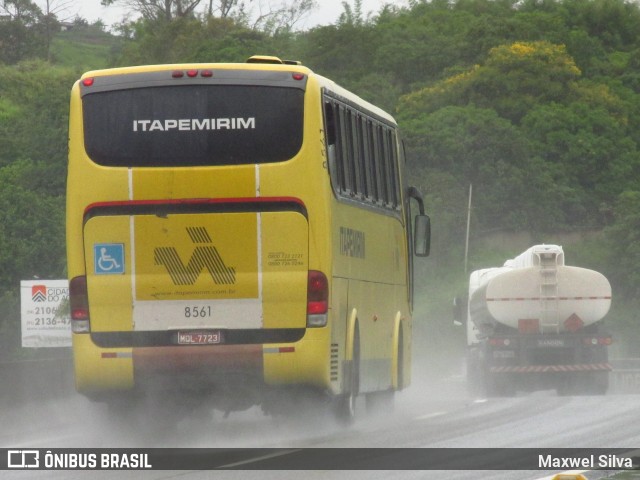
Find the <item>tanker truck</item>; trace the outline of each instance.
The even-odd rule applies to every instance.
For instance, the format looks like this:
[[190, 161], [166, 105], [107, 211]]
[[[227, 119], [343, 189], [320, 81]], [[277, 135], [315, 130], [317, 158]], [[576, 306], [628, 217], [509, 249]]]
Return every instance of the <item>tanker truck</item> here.
[[556, 389], [559, 395], [576, 394], [605, 394], [608, 387], [609, 379], [608, 347], [612, 341], [611, 336], [603, 328], [603, 319], [611, 306], [611, 286], [600, 272], [564, 264], [564, 252], [560, 245], [536, 245], [514, 258], [506, 261], [503, 267], [489, 268], [475, 271], [470, 274], [466, 316], [467, 344], [467, 374], [469, 385], [473, 393], [485, 396], [507, 396], [519, 391]]

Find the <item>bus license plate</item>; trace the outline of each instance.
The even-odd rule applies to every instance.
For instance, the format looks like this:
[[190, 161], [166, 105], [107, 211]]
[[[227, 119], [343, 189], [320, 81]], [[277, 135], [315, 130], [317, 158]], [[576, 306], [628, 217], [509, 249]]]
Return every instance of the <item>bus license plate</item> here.
[[217, 344], [221, 343], [221, 332], [217, 331], [211, 332], [178, 332], [178, 345], [206, 345]]

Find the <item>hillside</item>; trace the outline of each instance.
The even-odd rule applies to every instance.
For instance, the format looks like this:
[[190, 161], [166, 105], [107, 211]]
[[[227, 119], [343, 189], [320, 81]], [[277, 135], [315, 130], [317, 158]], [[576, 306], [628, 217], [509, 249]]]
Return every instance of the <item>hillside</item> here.
[[53, 39], [51, 47], [51, 59], [54, 64], [65, 67], [78, 68], [85, 70], [110, 67], [122, 44], [122, 40], [118, 37], [106, 32], [95, 26], [74, 26], [71, 30], [58, 32]]
[[[473, 184], [469, 270], [489, 266], [529, 248], [530, 244], [503, 246], [482, 241], [490, 232], [525, 233], [532, 243], [551, 243], [559, 232], [581, 238], [566, 253], [570, 263], [601, 271], [613, 282], [614, 300], [611, 325], [635, 335], [635, 314], [640, 296], [640, 54], [640, 5], [622, 0], [551, 0], [545, 1], [435, 0], [410, 2], [408, 7], [386, 6], [374, 15], [365, 17], [357, 9], [346, 11], [336, 24], [299, 31], [250, 27], [242, 18], [215, 18], [202, 13], [170, 19], [146, 18], [128, 26], [127, 38], [115, 37], [96, 26], [80, 25], [55, 35], [51, 48], [51, 61], [47, 63], [41, 25], [25, 22], [0, 22], [0, 186], [0, 307], [0, 332], [13, 328], [18, 280], [28, 278], [65, 278], [64, 216], [69, 90], [82, 71], [113, 66], [181, 62], [240, 62], [257, 53], [301, 60], [306, 65], [395, 115], [403, 131], [410, 182], [424, 192], [427, 209], [433, 220], [433, 252], [428, 265], [418, 267], [417, 318], [428, 318], [432, 331], [450, 332], [450, 300], [468, 282], [462, 267], [469, 185]], [[598, 236], [587, 239], [583, 232], [596, 232]]]

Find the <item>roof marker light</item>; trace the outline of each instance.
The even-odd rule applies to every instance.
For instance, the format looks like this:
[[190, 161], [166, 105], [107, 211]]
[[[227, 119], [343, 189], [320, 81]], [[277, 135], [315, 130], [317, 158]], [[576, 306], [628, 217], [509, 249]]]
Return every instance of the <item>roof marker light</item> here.
[[301, 73], [293, 73], [292, 76], [293, 79], [299, 81], [304, 79], [305, 77], [305, 75]]
[[213, 72], [210, 70], [206, 69], [201, 71], [201, 76], [204, 77], [211, 77], [213, 76]]
[[198, 70], [193, 70], [194, 69], [190, 70], [186, 70], [188, 71], [186, 72], [188, 77], [193, 78], [197, 76], [198, 74]]
[[172, 77], [175, 78], [181, 78], [184, 76], [184, 72], [180, 70], [174, 70], [172, 73]]
[[93, 77], [89, 77], [82, 80], [82, 83], [85, 87], [89, 87], [93, 85], [95, 80]]

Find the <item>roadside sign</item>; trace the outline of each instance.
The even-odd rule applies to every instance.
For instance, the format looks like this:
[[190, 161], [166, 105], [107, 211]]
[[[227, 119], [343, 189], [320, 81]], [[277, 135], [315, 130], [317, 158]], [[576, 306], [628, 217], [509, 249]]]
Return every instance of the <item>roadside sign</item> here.
[[21, 282], [21, 309], [22, 347], [27, 348], [54, 347], [71, 347], [71, 334], [68, 302], [69, 288], [67, 280], [30, 280]]

